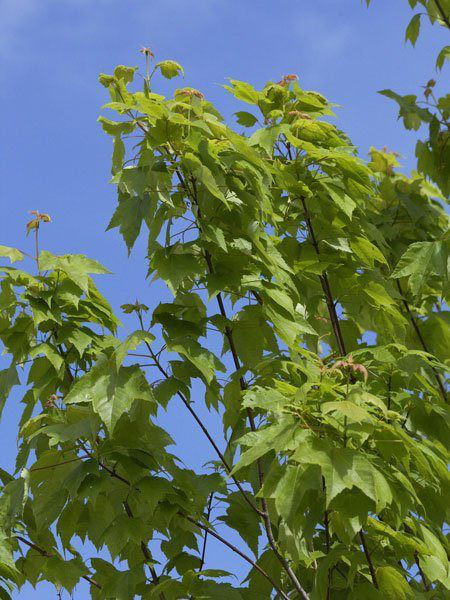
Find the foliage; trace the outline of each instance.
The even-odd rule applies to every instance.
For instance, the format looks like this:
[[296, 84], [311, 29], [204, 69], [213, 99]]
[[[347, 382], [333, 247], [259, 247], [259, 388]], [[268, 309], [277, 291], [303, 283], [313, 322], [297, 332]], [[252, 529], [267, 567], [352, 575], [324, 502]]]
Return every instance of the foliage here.
[[[399, 95], [391, 90], [382, 90], [380, 93], [396, 101], [399, 106], [399, 118], [403, 119], [404, 126], [408, 129], [418, 131], [424, 124], [428, 129], [428, 138], [424, 140], [418, 140], [416, 146], [417, 168], [420, 173], [438, 185], [443, 195], [448, 198], [450, 191], [450, 95], [446, 93], [443, 97], [436, 98], [434, 91], [437, 81], [431, 77], [423, 88], [423, 99], [419, 100], [416, 94]], [[405, 39], [415, 46], [419, 35], [422, 21], [427, 18], [431, 24], [437, 23], [449, 32], [450, 28], [450, 0], [408, 0], [410, 7], [419, 11], [414, 14], [406, 28]], [[441, 71], [446, 61], [450, 59], [450, 45], [445, 45], [440, 52], [436, 60], [436, 70]], [[368, 6], [372, 0], [366, 0]]]
[[[322, 95], [303, 89], [292, 74], [259, 89], [233, 79], [225, 89], [248, 106], [237, 113], [239, 132], [226, 125], [218, 112], [198, 89], [180, 88], [168, 99], [153, 91], [153, 76], [172, 78], [183, 71], [178, 63], [164, 60], [150, 73], [151, 50], [143, 49], [148, 64], [142, 91], [133, 91], [134, 68], [122, 66], [99, 78], [112, 99], [104, 108], [117, 112], [115, 119], [100, 117], [103, 130], [114, 139], [112, 177], [119, 199], [108, 228], [117, 228], [130, 253], [143, 230], [148, 240], [148, 276], [164, 281], [173, 298], [152, 309], [138, 301], [122, 306], [124, 313], [136, 316], [136, 329], [123, 341], [117, 336], [119, 322], [91, 276], [108, 272], [100, 263], [81, 255], [54, 256], [44, 251], [35, 255], [37, 274], [8, 265], [2, 267], [0, 337], [12, 364], [0, 374], [1, 403], [21, 381], [26, 387], [15, 474], [2, 473], [0, 564], [1, 597], [7, 598], [15, 585], [46, 580], [70, 592], [81, 578], [89, 581], [92, 599], [222, 599], [289, 598], [318, 599], [447, 598], [450, 587], [447, 532], [450, 476], [447, 467], [450, 436], [445, 373], [448, 366], [448, 218], [438, 199], [444, 195], [420, 174], [407, 177], [396, 171], [396, 155], [372, 148], [370, 163], [361, 161], [347, 135], [329, 122], [333, 107]], [[158, 424], [158, 413], [174, 409], [177, 418], [191, 419], [210, 443], [218, 459], [195, 473], [171, 452], [172, 439]], [[225, 571], [208, 568], [208, 537], [214, 538], [250, 565], [245, 582], [237, 582]], [[215, 439], [199, 415], [204, 404], [222, 421], [224, 439]], [[0, 255], [13, 262], [24, 260], [24, 253], [1, 245]], [[235, 545], [226, 538], [231, 528], [243, 541]], [[40, 224], [49, 221], [36, 212], [36, 250]]]

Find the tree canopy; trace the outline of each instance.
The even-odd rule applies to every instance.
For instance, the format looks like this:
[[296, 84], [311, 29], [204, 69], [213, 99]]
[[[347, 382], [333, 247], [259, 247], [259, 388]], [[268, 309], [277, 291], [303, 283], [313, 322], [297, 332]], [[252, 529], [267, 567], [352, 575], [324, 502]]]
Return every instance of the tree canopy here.
[[[398, 102], [406, 127], [416, 129], [425, 122], [430, 136], [417, 145], [418, 170], [409, 176], [399, 172], [396, 152], [372, 147], [369, 162], [362, 161], [347, 134], [332, 123], [333, 104], [319, 93], [304, 89], [291, 73], [258, 89], [246, 82], [231, 79], [225, 89], [237, 100], [237, 127], [231, 128], [199, 89], [179, 87], [170, 99], [164, 96], [164, 81], [184, 73], [177, 61], [156, 61], [150, 48], [142, 48], [146, 66], [140, 79], [136, 67], [120, 66], [99, 78], [110, 98], [99, 121], [113, 142], [112, 182], [117, 189], [117, 203], [107, 229], [117, 229], [130, 253], [140, 235], [146, 235], [148, 279], [138, 299], [122, 306], [124, 313], [136, 316], [136, 329], [123, 338], [118, 336], [119, 320], [97, 286], [97, 277], [110, 271], [85, 255], [54, 255], [40, 248], [40, 232], [51, 225], [51, 216], [34, 211], [26, 230], [35, 241], [35, 272], [16, 268], [25, 257], [23, 250], [1, 246], [0, 338], [11, 365], [0, 372], [0, 403], [3, 407], [14, 386], [26, 385], [15, 474], [1, 471], [0, 597], [8, 599], [15, 586], [47, 580], [70, 593], [81, 579], [88, 581], [92, 599], [288, 599], [319, 600], [446, 599], [450, 589], [449, 549], [447, 530], [450, 489], [448, 458], [450, 435], [446, 377], [450, 334], [448, 270], [449, 234], [445, 204], [449, 191], [449, 97], [435, 98], [433, 79], [425, 87], [425, 102], [387, 90], [382, 93]], [[187, 467], [158, 418], [161, 410], [170, 410], [210, 443], [216, 458], [197, 472]], [[248, 576], [241, 582], [208, 561], [208, 539], [213, 538], [248, 564]], [[422, 6], [432, 20], [448, 27], [449, 2], [408, 1]], [[144, 302], [157, 278], [167, 286], [168, 298], [151, 311]], [[223, 436], [215, 436], [202, 418], [205, 406], [221, 423]], [[421, 14], [409, 23], [406, 38], [416, 43]], [[448, 48], [437, 59], [441, 69]]]

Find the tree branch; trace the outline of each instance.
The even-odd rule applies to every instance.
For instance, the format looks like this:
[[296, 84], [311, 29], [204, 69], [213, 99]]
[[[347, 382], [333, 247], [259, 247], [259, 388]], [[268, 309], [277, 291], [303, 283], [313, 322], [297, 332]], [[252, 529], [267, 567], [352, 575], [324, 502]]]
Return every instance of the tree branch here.
[[[325, 297], [334, 334], [340, 351], [342, 355], [347, 355], [345, 344], [336, 310], [334, 301], [326, 272], [324, 271], [320, 278]], [[375, 570], [369, 553], [367, 547], [365, 536], [361, 529], [360, 534], [359, 533], [364, 551], [371, 575], [373, 584], [378, 590], [378, 585]], [[317, 240], [315, 236], [311, 220], [309, 216], [304, 198], [301, 198], [302, 205], [305, 213], [306, 222], [311, 239], [317, 255], [319, 255], [320, 251]]]
[[[294, 586], [300, 595], [304, 600], [309, 600], [309, 596], [303, 588], [289, 563], [285, 557], [279, 552], [272, 528], [267, 502], [265, 498], [261, 498], [261, 503], [262, 511], [259, 513], [262, 518], [269, 544], [276, 557], [291, 580]], [[234, 364], [237, 372], [242, 369], [231, 329], [227, 325], [223, 331], [228, 341]], [[200, 232], [202, 215], [198, 200], [195, 178], [192, 178], [193, 192], [192, 199], [197, 209], [197, 222]], [[223, 317], [228, 318], [221, 293], [219, 292], [216, 297], [220, 312]], [[256, 462], [260, 487], [262, 487], [264, 482], [264, 474], [261, 461], [259, 458]], [[211, 254], [205, 249], [204, 256], [210, 273], [213, 275], [214, 271]], [[247, 407], [247, 414], [251, 429], [254, 433], [257, 430], [254, 419], [253, 411]], [[242, 375], [239, 380], [241, 389], [244, 392], [248, 387]], [[184, 188], [186, 193], [190, 197], [189, 190], [184, 182]]]
[[[430, 354], [428, 347], [421, 333], [415, 318], [410, 308], [409, 304], [405, 298], [401, 286], [400, 281], [396, 278], [397, 287], [399, 292], [401, 296], [402, 302], [412, 325], [417, 336], [421, 344], [424, 351]], [[444, 402], [448, 403], [447, 393], [444, 384], [440, 375], [434, 367], [431, 367], [436, 379], [441, 394]]]
[[442, 19], [446, 26], [450, 29], [450, 18], [445, 12], [440, 2], [440, 0], [434, 0], [434, 2], [437, 8], [441, 15]]
[[[341, 355], [343, 356], [347, 354], [342, 333], [340, 327], [339, 319], [337, 314], [335, 305], [328, 278], [326, 271], [325, 271], [318, 277], [321, 283], [325, 298], [335, 338]], [[302, 196], [301, 201], [305, 215], [306, 222], [313, 246], [317, 255], [320, 256], [320, 250], [309, 215], [305, 200]]]
[[[153, 560], [149, 550], [146, 544], [141, 540], [140, 544], [141, 550], [146, 560], [149, 564], [148, 564], [150, 571], [152, 579], [153, 584], [155, 585], [159, 583], [159, 577], [156, 572], [153, 566]], [[127, 500], [126, 499], [123, 503], [127, 516], [132, 519], [134, 516]], [[165, 596], [163, 592], [159, 593], [160, 600], [165, 600]]]
[[432, 589], [426, 578], [426, 577], [421, 567], [419, 560], [419, 556], [417, 551], [415, 551], [414, 556], [415, 563], [417, 567], [423, 583], [425, 591], [429, 591]]
[[277, 583], [273, 580], [271, 576], [267, 573], [255, 562], [238, 548], [229, 542], [213, 530], [192, 518], [192, 517], [182, 514], [186, 519], [210, 535], [218, 540], [244, 559], [246, 561], [256, 570], [261, 574], [271, 583], [274, 588], [281, 596], [285, 600], [289, 600], [289, 598], [280, 588]]
[[360, 529], [359, 535], [365, 556], [368, 564], [371, 577], [374, 587], [378, 589], [378, 584], [376, 576], [375, 570], [367, 544], [364, 533]]
[[[196, 413], [187, 399], [182, 392], [177, 391], [177, 394], [200, 428], [214, 449], [229, 475], [231, 474], [232, 468], [219, 448], [206, 427]], [[164, 368], [148, 342], [144, 342], [150, 354], [158, 369], [167, 380], [170, 376]], [[242, 485], [233, 474], [231, 477], [244, 498], [251, 508], [260, 514], [261, 512], [253, 503], [248, 496]], [[144, 329], [142, 315], [138, 315], [142, 329]]]
[[[36, 544], [30, 541], [19, 535], [15, 535], [16, 539], [24, 544], [29, 547], [35, 550], [42, 556], [50, 559], [53, 555], [47, 551]], [[100, 590], [102, 586], [91, 577], [86, 575], [82, 575], [81, 577]]]
[[[202, 571], [204, 564], [205, 564], [206, 550], [208, 531], [205, 531], [203, 540], [203, 544], [201, 556], [201, 560], [199, 568], [199, 571]], [[214, 495], [215, 494], [211, 493], [209, 499], [206, 516], [206, 519], [209, 523], [211, 513], [213, 497]]]

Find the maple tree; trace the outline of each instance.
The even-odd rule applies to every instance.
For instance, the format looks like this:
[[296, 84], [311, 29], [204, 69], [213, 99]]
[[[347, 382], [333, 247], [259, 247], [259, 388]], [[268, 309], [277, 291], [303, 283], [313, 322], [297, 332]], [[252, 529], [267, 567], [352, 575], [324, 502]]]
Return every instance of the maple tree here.
[[[111, 96], [106, 108], [118, 118], [99, 117], [104, 131], [113, 138], [112, 178], [119, 198], [108, 228], [118, 229], [130, 253], [145, 229], [149, 278], [163, 280], [173, 298], [151, 309], [137, 300], [121, 307], [136, 318], [136, 329], [124, 339], [117, 337], [119, 322], [91, 276], [109, 273], [100, 263], [81, 255], [56, 256], [39, 248], [40, 227], [51, 227], [49, 215], [34, 212], [26, 231], [35, 235], [35, 273], [2, 265], [0, 338], [12, 364], [0, 373], [0, 400], [3, 404], [15, 385], [26, 384], [15, 474], [1, 471], [0, 598], [9, 598], [15, 586], [47, 580], [70, 592], [82, 578], [88, 582], [92, 599], [231, 599], [282, 598], [322, 599], [447, 598], [450, 585], [447, 532], [450, 479], [448, 470], [449, 420], [446, 377], [450, 323], [448, 307], [448, 217], [443, 206], [448, 194], [448, 161], [436, 148], [448, 132], [448, 96], [422, 110], [416, 98], [397, 96], [406, 125], [415, 128], [417, 119], [430, 124], [430, 140], [419, 143], [418, 172], [409, 177], [398, 171], [396, 153], [372, 148], [370, 163], [360, 159], [348, 136], [329, 121], [333, 107], [321, 94], [303, 89], [293, 74], [258, 89], [242, 81], [230, 80], [227, 91], [248, 106], [236, 113], [239, 127], [232, 129], [200, 91], [185, 86], [168, 99], [158, 93], [159, 75], [171, 79], [183, 72], [176, 61], [154, 62], [152, 50], [143, 47], [146, 65], [141, 91], [135, 83], [136, 68], [121, 66], [99, 80]], [[172, 439], [157, 420], [161, 409], [193, 423], [197, 436], [205, 436], [217, 459], [198, 472], [188, 468], [171, 450]], [[208, 539], [212, 537], [250, 567], [240, 585], [208, 561]], [[222, 423], [223, 437], [214, 435], [201, 417], [203, 405]], [[21, 250], [0, 246], [0, 255], [14, 263], [26, 258]], [[417, 18], [408, 28], [407, 39], [416, 40]], [[239, 534], [242, 544], [229, 542], [228, 531]], [[435, 20], [433, 2], [421, 3]]]

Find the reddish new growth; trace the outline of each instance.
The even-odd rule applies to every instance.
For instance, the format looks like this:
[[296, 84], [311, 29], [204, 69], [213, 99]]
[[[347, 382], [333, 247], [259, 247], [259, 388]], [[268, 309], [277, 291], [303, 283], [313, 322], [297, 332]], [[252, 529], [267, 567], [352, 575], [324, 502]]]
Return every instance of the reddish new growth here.
[[184, 88], [179, 90], [178, 90], [176, 94], [191, 97], [195, 97], [200, 99], [200, 100], [204, 99], [204, 94], [198, 90], [194, 88]]
[[294, 110], [295, 111], [290, 111], [288, 112], [288, 116], [309, 120], [312, 120], [312, 118], [309, 114], [302, 111]]
[[357, 363], [353, 363], [353, 356], [349, 355], [347, 359], [337, 361], [331, 368], [330, 371], [339, 370], [343, 368], [347, 368], [355, 373], [361, 373], [363, 376], [366, 382], [368, 378], [368, 372], [364, 365]]
[[154, 58], [155, 56], [151, 49], [147, 47], [141, 47], [140, 52], [149, 58]]
[[278, 83], [278, 85], [285, 87], [289, 85], [291, 82], [296, 81], [298, 80], [298, 76], [294, 74], [290, 74], [283, 76], [283, 77]]
[[44, 403], [44, 407], [46, 408], [50, 408], [55, 406], [55, 402], [57, 401], [58, 397], [58, 396], [54, 394], [49, 397], [49, 399]]
[[34, 218], [26, 224], [27, 235], [32, 229], [38, 229], [41, 222], [51, 222], [51, 218], [49, 214], [45, 213], [41, 213], [37, 210], [29, 211], [31, 215], [34, 215]]
[[386, 154], [390, 154], [397, 158], [401, 157], [401, 154], [398, 153], [389, 149], [385, 146], [381, 149], [382, 152]]

